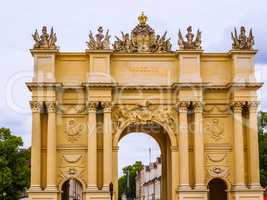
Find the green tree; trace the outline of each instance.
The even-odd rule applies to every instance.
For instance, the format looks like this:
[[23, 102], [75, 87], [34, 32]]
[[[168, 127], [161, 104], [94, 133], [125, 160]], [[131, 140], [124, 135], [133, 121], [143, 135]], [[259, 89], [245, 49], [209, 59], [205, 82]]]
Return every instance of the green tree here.
[[[140, 171], [142, 167], [142, 162], [140, 161], [136, 161], [135, 164], [131, 165], [128, 166], [123, 168], [123, 176], [119, 178], [118, 182], [119, 194], [119, 199], [121, 200], [121, 197], [123, 193], [126, 194], [127, 197], [131, 199], [134, 199], [136, 196], [136, 178], [138, 171]], [[127, 180], [128, 179], [130, 180]]]
[[259, 119], [259, 145], [260, 163], [260, 172], [261, 184], [263, 187], [267, 187], [267, 135], [266, 131], [267, 125], [267, 112], [260, 112]]
[[30, 174], [29, 164], [30, 154], [29, 150], [22, 149], [23, 143], [22, 138], [12, 135], [10, 130], [6, 128], [0, 128], [0, 200], [17, 200], [22, 192], [23, 192], [25, 188], [29, 186]]

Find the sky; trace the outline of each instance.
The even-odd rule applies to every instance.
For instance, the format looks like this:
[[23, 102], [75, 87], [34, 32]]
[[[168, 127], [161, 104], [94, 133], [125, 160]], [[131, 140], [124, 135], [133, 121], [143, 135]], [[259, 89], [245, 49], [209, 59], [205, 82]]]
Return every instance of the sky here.
[[[171, 0], [92, 0], [77, 0], [73, 1], [67, 0], [48, 0], [44, 1], [34, 0], [10, 0], [1, 2], [0, 11], [0, 22], [1, 26], [0, 39], [0, 112], [0, 126], [10, 128], [13, 133], [23, 137], [25, 147], [30, 146], [31, 140], [30, 136], [31, 128], [31, 112], [29, 106], [30, 94], [24, 83], [31, 80], [33, 67], [32, 58], [28, 50], [33, 46], [31, 35], [37, 27], [40, 31], [42, 25], [53, 26], [58, 38], [58, 43], [61, 51], [84, 51], [86, 47], [85, 43], [88, 38], [89, 29], [95, 31], [100, 24], [106, 29], [110, 29], [111, 36], [120, 35], [120, 31], [130, 32], [137, 23], [137, 17], [143, 10], [149, 18], [148, 22], [157, 33], [163, 33], [166, 29], [173, 45], [177, 48], [177, 35], [179, 28], [183, 31], [191, 24], [195, 32], [198, 27], [202, 32], [202, 47], [207, 52], [222, 52], [230, 50], [231, 46], [230, 32], [236, 27], [244, 26], [253, 28], [256, 43], [255, 48], [259, 50], [255, 60], [256, 66], [256, 73], [258, 81], [267, 83], [267, 0], [223, 0], [219, 1], [209, 0], [193, 0], [189, 1]], [[154, 141], [141, 134], [132, 134], [121, 141], [119, 168], [137, 160], [147, 161], [147, 154], [145, 149], [151, 148], [158, 152]], [[267, 111], [267, 89], [265, 85], [259, 93], [261, 104], [261, 109]], [[133, 150], [139, 151], [135, 156], [127, 157]], [[145, 142], [142, 148], [138, 146], [140, 139]]]

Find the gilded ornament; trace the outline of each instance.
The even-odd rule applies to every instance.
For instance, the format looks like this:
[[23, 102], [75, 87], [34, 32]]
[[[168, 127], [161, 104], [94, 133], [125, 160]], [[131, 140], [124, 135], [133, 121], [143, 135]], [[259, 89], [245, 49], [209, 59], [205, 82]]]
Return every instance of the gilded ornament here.
[[155, 32], [147, 23], [147, 16], [145, 16], [143, 12], [138, 18], [139, 24], [132, 30], [131, 34], [125, 33], [121, 32], [122, 38], [116, 37], [116, 41], [114, 42], [113, 47], [115, 52], [124, 53], [162, 53], [171, 52], [171, 47], [170, 38], [166, 39], [167, 32], [165, 32], [162, 36], [158, 35], [156, 37]]

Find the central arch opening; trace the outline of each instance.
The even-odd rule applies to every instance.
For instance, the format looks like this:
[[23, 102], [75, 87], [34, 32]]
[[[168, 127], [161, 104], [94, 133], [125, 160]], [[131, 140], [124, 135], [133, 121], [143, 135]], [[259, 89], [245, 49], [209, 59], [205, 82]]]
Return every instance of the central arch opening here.
[[[122, 132], [118, 141], [119, 153], [118, 173], [119, 177], [123, 177], [123, 180], [117, 178], [118, 184], [120, 190], [126, 191], [127, 197], [126, 195], [122, 196], [122, 192], [119, 191], [120, 195], [117, 196], [117, 199], [131, 199], [142, 200], [146, 199], [157, 200], [165, 200], [171, 198], [171, 148], [171, 142], [168, 134], [162, 126], [156, 123], [148, 123], [144, 124], [131, 124]], [[131, 174], [132, 173], [126, 166], [130, 166], [138, 169], [136, 174]], [[131, 181], [133, 175], [135, 176], [135, 181]], [[142, 161], [142, 163], [135, 161]], [[133, 191], [127, 191], [128, 190], [135, 190]], [[126, 186], [126, 188], [121, 188]], [[136, 185], [129, 185], [134, 184]]]

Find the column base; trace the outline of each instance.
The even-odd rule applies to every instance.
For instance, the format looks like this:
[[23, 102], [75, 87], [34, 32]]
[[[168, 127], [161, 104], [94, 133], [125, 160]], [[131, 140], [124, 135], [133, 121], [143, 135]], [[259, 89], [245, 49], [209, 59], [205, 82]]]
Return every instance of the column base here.
[[109, 191], [103, 190], [98, 190], [98, 189], [93, 191], [91, 190], [87, 190], [85, 193], [85, 200], [110, 200], [110, 196]]
[[247, 186], [243, 185], [233, 185], [233, 190], [236, 191], [241, 191], [246, 190], [249, 188]]
[[99, 191], [98, 187], [95, 185], [88, 185], [86, 191], [86, 192], [90, 192], [88, 193], [93, 192]]
[[179, 191], [190, 191], [193, 189], [189, 186], [191, 185], [179, 185], [178, 190]]
[[32, 186], [34, 185], [30, 186], [29, 191], [28, 189], [29, 194], [31, 192], [39, 192], [43, 190], [41, 188], [40, 185]]
[[47, 186], [45, 190], [47, 192], [58, 192], [57, 188], [55, 187], [57, 186], [51, 185], [49, 186]]
[[192, 190], [183, 191], [179, 191], [178, 194], [179, 200], [197, 200], [195, 199], [200, 200], [208, 200], [208, 193], [207, 189], [203, 190], [199, 190], [191, 189]]
[[263, 194], [264, 190], [262, 189], [248, 189], [244, 190], [234, 190], [232, 191], [233, 195], [233, 200], [262, 200], [263, 198]]

